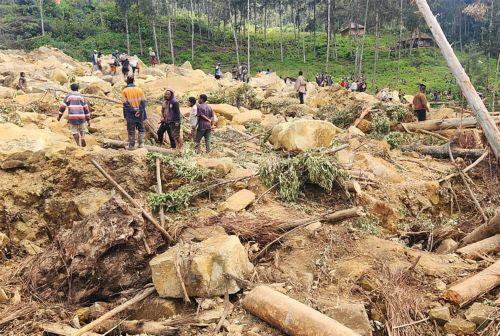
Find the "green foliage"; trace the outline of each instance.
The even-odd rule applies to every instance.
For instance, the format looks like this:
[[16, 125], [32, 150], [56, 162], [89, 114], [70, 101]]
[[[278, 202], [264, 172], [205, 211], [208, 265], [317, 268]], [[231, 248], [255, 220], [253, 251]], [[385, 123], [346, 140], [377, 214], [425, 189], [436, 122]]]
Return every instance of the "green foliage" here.
[[164, 209], [168, 212], [175, 212], [180, 210], [188, 206], [193, 194], [193, 187], [189, 185], [185, 185], [173, 191], [166, 193], [149, 193], [148, 198], [149, 202], [152, 207], [156, 208], [160, 206], [164, 206]]
[[277, 156], [260, 161], [259, 174], [262, 181], [269, 187], [277, 185], [280, 196], [284, 201], [291, 202], [295, 201], [298, 197], [301, 191], [307, 183], [316, 185], [327, 191], [332, 191], [335, 185], [343, 187], [344, 183], [348, 179], [348, 174], [342, 169], [330, 158], [320, 152], [305, 152], [293, 157], [284, 158]]
[[375, 113], [372, 119], [373, 131], [375, 135], [383, 135], [389, 133], [390, 129], [390, 122], [389, 118], [384, 114], [386, 113], [382, 113], [378, 112], [380, 113]]
[[340, 128], [347, 128], [353, 124], [357, 117], [359, 117], [360, 113], [356, 108], [356, 110], [342, 109], [335, 105], [327, 105], [320, 108], [316, 114], [316, 117], [320, 119], [329, 121], [335, 125]]
[[284, 97], [272, 97], [270, 98], [264, 99], [261, 104], [261, 108], [269, 112], [267, 113], [278, 114], [283, 114], [284, 111], [287, 107], [296, 103], [293, 99]]
[[405, 105], [389, 105], [385, 110], [387, 114], [392, 121], [401, 122], [408, 116], [409, 112]]
[[400, 132], [391, 132], [385, 136], [384, 139], [388, 142], [392, 149], [398, 148], [403, 145], [408, 143], [411, 139], [410, 135], [406, 133]]
[[154, 165], [155, 158], [159, 158], [162, 162], [170, 166], [174, 170], [175, 175], [188, 181], [191, 182], [204, 179], [208, 175], [209, 171], [205, 168], [199, 166], [192, 158], [189, 147], [187, 145], [183, 155], [181, 156], [173, 155], [165, 155], [157, 153], [152, 152], [148, 152], [147, 156]]
[[371, 234], [376, 235], [379, 233], [379, 218], [372, 214], [367, 215], [359, 218], [354, 222], [354, 226], [367, 232]]
[[18, 113], [16, 112], [18, 108], [14, 105], [1, 105], [0, 108], [0, 123], [13, 123], [19, 126], [22, 126], [22, 122], [20, 117]]

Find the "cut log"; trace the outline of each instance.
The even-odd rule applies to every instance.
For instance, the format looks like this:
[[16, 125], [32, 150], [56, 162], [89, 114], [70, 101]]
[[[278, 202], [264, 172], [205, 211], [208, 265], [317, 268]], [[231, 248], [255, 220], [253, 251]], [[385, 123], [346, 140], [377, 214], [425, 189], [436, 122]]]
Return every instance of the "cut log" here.
[[257, 286], [245, 296], [242, 302], [243, 307], [252, 314], [258, 317], [289, 335], [296, 336], [359, 336], [359, 334], [320, 312], [270, 288], [265, 286]]
[[493, 236], [471, 244], [463, 247], [457, 250], [456, 252], [465, 258], [471, 259], [478, 260], [482, 259], [484, 255], [492, 254], [500, 252], [500, 233]]
[[143, 300], [152, 294], [156, 291], [154, 287], [151, 287], [146, 289], [142, 292], [131, 299], [120, 305], [114, 308], [95, 320], [81, 328], [76, 331], [72, 336], [82, 336], [87, 332], [92, 330], [99, 325], [131, 306]]
[[484, 103], [472, 84], [470, 80], [455, 54], [452, 48], [442, 30], [436, 18], [433, 14], [426, 0], [416, 0], [417, 5], [432, 33], [436, 42], [440, 49], [447, 63], [468, 103], [475, 114], [479, 124], [483, 130], [486, 138], [494, 153], [496, 158], [500, 158], [500, 132], [492, 117], [489, 113]]
[[[47, 333], [65, 336], [73, 336], [76, 331], [77, 333], [77, 329], [73, 328], [70, 326], [58, 323], [44, 323], [40, 325], [40, 327], [43, 331]], [[87, 332], [81, 335], [84, 336], [99, 336], [102, 335], [94, 332]]]
[[351, 208], [337, 211], [333, 213], [329, 213], [325, 214], [315, 217], [304, 220], [299, 220], [293, 221], [280, 225], [277, 229], [277, 231], [288, 231], [303, 225], [312, 221], [326, 221], [332, 223], [340, 221], [365, 215], [362, 207], [353, 207]]
[[[107, 139], [100, 139], [101, 142], [104, 147], [119, 148], [125, 148], [128, 146], [128, 142], [119, 140]], [[144, 148], [151, 152], [154, 152], [167, 155], [169, 154], [176, 153], [175, 149], [157, 147], [157, 146], [144, 145]]]
[[481, 225], [475, 229], [461, 240], [460, 245], [462, 247], [482, 240], [492, 236], [500, 233], [500, 209], [498, 209], [494, 217], [487, 223]]
[[168, 326], [160, 322], [152, 321], [138, 320], [122, 321], [118, 319], [111, 319], [103, 322], [102, 324], [95, 328], [99, 332], [103, 334], [115, 328], [121, 332], [130, 335], [150, 335], [161, 336], [178, 335], [178, 329], [174, 327]]
[[[449, 158], [449, 145], [447, 144], [440, 146], [423, 146], [414, 144], [414, 145], [401, 146], [401, 150], [404, 152], [415, 151], [421, 154], [425, 155], [429, 155], [436, 158], [445, 159]], [[456, 147], [451, 149], [452, 153], [454, 157], [460, 157], [464, 158], [477, 159], [483, 155], [485, 149], [470, 149], [456, 148]]]
[[453, 286], [444, 292], [443, 297], [452, 303], [460, 307], [465, 305], [479, 296], [488, 292], [500, 284], [500, 260], [497, 260], [495, 263], [482, 271], [465, 280], [460, 283]]
[[[161, 164], [160, 159], [158, 156], [155, 161], [156, 171], [157, 187], [157, 191], [158, 195], [163, 193], [162, 189], [161, 172]], [[159, 210], [160, 223], [161, 227], [166, 228], [165, 223], [164, 209], [163, 205], [160, 205]]]
[[144, 122], [144, 127], [147, 132], [153, 136], [156, 141], [158, 141], [158, 137], [157, 133], [161, 119], [159, 115], [155, 113], [148, 113], [148, 117]]
[[[419, 122], [406, 123], [402, 123], [401, 126], [404, 129], [409, 131], [414, 132], [421, 130], [432, 131], [436, 131], [449, 129], [464, 128], [474, 128], [478, 126], [477, 118], [473, 117], [468, 117], [464, 118], [460, 118], [438, 119], [432, 119]], [[500, 117], [493, 117], [495, 123], [500, 122]]]

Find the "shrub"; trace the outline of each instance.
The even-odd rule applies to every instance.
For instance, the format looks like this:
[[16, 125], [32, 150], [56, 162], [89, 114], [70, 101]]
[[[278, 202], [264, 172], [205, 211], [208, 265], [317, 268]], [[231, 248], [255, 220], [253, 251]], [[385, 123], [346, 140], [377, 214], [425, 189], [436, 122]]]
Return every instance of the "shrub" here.
[[390, 129], [390, 122], [389, 118], [384, 114], [386, 113], [377, 113], [373, 116], [372, 121], [373, 129], [375, 134], [381, 135], [389, 133]]

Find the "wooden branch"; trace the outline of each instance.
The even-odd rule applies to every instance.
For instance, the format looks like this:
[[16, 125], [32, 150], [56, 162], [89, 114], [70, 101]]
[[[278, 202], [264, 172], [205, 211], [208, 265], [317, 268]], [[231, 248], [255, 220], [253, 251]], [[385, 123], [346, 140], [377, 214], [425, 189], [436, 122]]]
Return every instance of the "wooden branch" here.
[[177, 277], [181, 285], [182, 290], [183, 294], [183, 299], [185, 303], [191, 303], [186, 289], [184, 280], [182, 274], [180, 266], [180, 260], [179, 251], [177, 251], [175, 261], [174, 263]]
[[[157, 190], [159, 194], [163, 193], [162, 191], [161, 170], [161, 162], [159, 157], [156, 157], [155, 162], [156, 170]], [[163, 205], [159, 205], [159, 211], [160, 223], [161, 227], [166, 228], [165, 222], [164, 209]]]
[[489, 237], [500, 233], [500, 207], [496, 213], [489, 221], [489, 222], [481, 225], [468, 234], [461, 240], [460, 245], [461, 247], [480, 241]]
[[[476, 166], [481, 162], [488, 156], [489, 152], [489, 150], [486, 150], [478, 159], [468, 166], [461, 171], [465, 174], [466, 173]], [[450, 174], [439, 180], [437, 181], [440, 183], [441, 183], [450, 179], [456, 176], [457, 176], [461, 175], [457, 172], [458, 173], [454, 173]]]
[[[41, 330], [42, 329], [47, 333], [65, 336], [72, 336], [79, 330], [64, 324], [56, 323], [44, 323], [40, 325]], [[82, 335], [85, 336], [98, 336], [102, 335], [91, 331], [83, 333]]]
[[360, 116], [357, 118], [353, 124], [354, 127], [357, 127], [361, 121], [365, 118], [365, 116], [369, 114], [371, 110], [372, 106], [367, 106], [362, 112]]
[[220, 330], [229, 313], [231, 304], [230, 303], [229, 299], [228, 286], [229, 280], [230, 278], [225, 274], [223, 274], [225, 281], [224, 305], [224, 309], [215, 330], [218, 334]]
[[330, 211], [318, 216], [313, 217], [308, 219], [295, 221], [278, 226], [277, 231], [285, 231], [284, 233], [269, 243], [257, 254], [252, 258], [255, 260], [265, 252], [272, 245], [291, 233], [296, 231], [308, 225], [316, 222], [321, 220], [325, 220], [331, 222], [336, 222], [341, 221], [346, 219], [364, 215], [362, 207], [354, 207], [352, 208], [335, 212]]
[[448, 141], [449, 141], [449, 139], [442, 135], [437, 133], [432, 132], [427, 130], [421, 129], [420, 129], [415, 132], [420, 133], [432, 136], [437, 138], [441, 140]]
[[151, 287], [146, 289], [142, 292], [131, 299], [109, 311], [100, 317], [81, 328], [76, 331], [72, 336], [81, 336], [85, 333], [93, 329], [105, 321], [111, 318], [131, 306], [143, 300], [152, 294], [156, 291], [154, 287]]
[[447, 300], [460, 307], [461, 307], [472, 301], [479, 296], [488, 292], [500, 284], [500, 259], [484, 270], [461, 282], [451, 287], [443, 293], [443, 297]]
[[154, 321], [140, 320], [122, 320], [115, 319], [104, 321], [101, 325], [96, 327], [98, 331], [103, 333], [103, 336], [108, 334], [112, 330], [116, 328], [122, 333], [129, 335], [146, 335], [163, 336], [178, 335], [178, 328], [166, 325], [161, 322]]
[[308, 306], [266, 286], [257, 286], [245, 296], [242, 302], [243, 307], [252, 314], [258, 317], [287, 334], [293, 336], [314, 336], [318, 335], [339, 336], [359, 336], [359, 334], [343, 325], [331, 318]]
[[456, 252], [464, 258], [476, 260], [480, 260], [485, 255], [494, 254], [500, 251], [500, 234], [497, 234], [491, 237], [490, 237], [460, 248]]
[[[424, 155], [429, 155], [436, 158], [445, 159], [449, 158], [448, 144], [440, 146], [423, 146], [415, 144], [403, 146], [401, 148], [402, 152], [415, 151]], [[475, 160], [480, 157], [484, 154], [484, 149], [470, 149], [456, 148], [456, 147], [451, 149], [452, 153], [454, 157], [470, 158]]]
[[[431, 131], [436, 131], [449, 129], [466, 128], [476, 128], [478, 123], [476, 117], [467, 117], [465, 118], [459, 118], [437, 119], [431, 119], [423, 121], [417, 122], [405, 123], [401, 123], [400, 126], [404, 129], [408, 131], [415, 132], [422, 130]], [[500, 122], [500, 117], [493, 117], [493, 122]]]
[[[119, 148], [125, 148], [128, 146], [128, 142], [119, 140], [107, 139], [100, 139], [100, 141], [104, 147]], [[170, 154], [176, 153], [177, 152], [173, 149], [158, 147], [156, 146], [144, 145], [144, 148], [151, 152], [154, 152], [167, 155]]]
[[333, 148], [332, 148], [328, 150], [325, 151], [326, 154], [333, 154], [339, 151], [349, 147], [349, 144], [344, 144], [337, 147]]
[[496, 157], [500, 159], [500, 132], [485, 106], [455, 54], [452, 48], [446, 38], [436, 18], [432, 13], [428, 5], [426, 0], [416, 0], [417, 5], [432, 33], [437, 44], [441, 50], [444, 57], [451, 71], [455, 77], [468, 103], [474, 112]]
[[141, 210], [143, 216], [154, 225], [156, 229], [160, 232], [167, 241], [171, 243], [172, 239], [166, 230], [156, 221], [152, 215], [143, 208], [142, 208], [140, 204], [129, 195], [112, 177], [105, 171], [103, 167], [98, 164], [93, 158], [91, 161], [93, 165], [97, 168], [106, 179], [111, 182], [114, 187], [135, 207]]
[[[480, 204], [467, 181], [465, 174], [460, 170], [458, 172], [462, 179], [464, 184], [470, 195], [476, 207], [480, 213], [483, 218], [483, 219], [486, 223], [488, 220]], [[449, 156], [455, 166], [459, 169], [457, 164], [452, 154], [450, 145], [449, 147], [448, 145], [449, 155]]]

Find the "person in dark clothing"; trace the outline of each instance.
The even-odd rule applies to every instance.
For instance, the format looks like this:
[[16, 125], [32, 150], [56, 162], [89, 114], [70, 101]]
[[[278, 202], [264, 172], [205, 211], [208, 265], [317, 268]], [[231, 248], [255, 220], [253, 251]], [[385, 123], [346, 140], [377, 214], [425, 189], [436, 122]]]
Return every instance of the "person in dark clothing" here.
[[183, 142], [181, 136], [181, 125], [182, 117], [180, 111], [179, 104], [177, 100], [174, 96], [174, 92], [171, 90], [167, 90], [164, 95], [164, 100], [162, 104], [161, 120], [159, 128], [157, 132], [159, 145], [163, 143], [164, 133], [167, 132], [170, 141], [171, 147], [181, 151], [183, 146]]
[[130, 61], [128, 55], [123, 55], [120, 59], [120, 60], [122, 67], [122, 73], [125, 79], [128, 77], [130, 69]]
[[215, 118], [212, 108], [206, 103], [208, 99], [206, 95], [202, 93], [199, 97], [197, 109], [198, 122], [195, 140], [196, 145], [195, 150], [196, 148], [197, 153], [200, 153], [200, 144], [203, 137], [205, 140], [206, 153], [210, 153], [210, 148], [211, 130], [213, 126]]
[[143, 122], [147, 119], [146, 106], [146, 98], [143, 90], [134, 85], [134, 77], [127, 77], [127, 86], [121, 91], [121, 95], [123, 104], [123, 114], [127, 124], [127, 129], [129, 140], [129, 144], [127, 149], [133, 150], [135, 146], [135, 131], [138, 130], [138, 147], [142, 149], [144, 142], [144, 138], [145, 132]]

